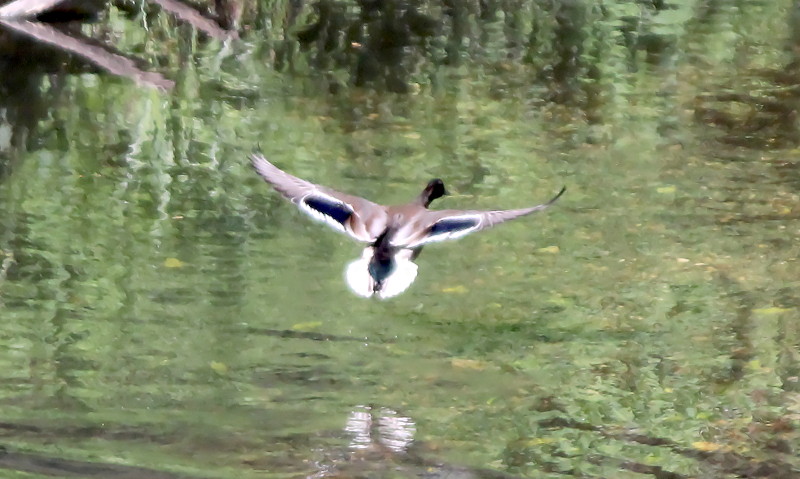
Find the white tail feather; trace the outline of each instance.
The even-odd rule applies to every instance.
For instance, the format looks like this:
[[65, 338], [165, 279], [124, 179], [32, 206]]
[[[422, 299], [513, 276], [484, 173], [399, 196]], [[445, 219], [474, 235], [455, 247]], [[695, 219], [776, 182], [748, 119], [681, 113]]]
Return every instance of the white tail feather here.
[[371, 297], [374, 293], [374, 281], [369, 274], [368, 269], [369, 259], [361, 258], [348, 264], [345, 274], [345, 278], [347, 283], [350, 288], [356, 295], [364, 297]]
[[390, 276], [383, 281], [381, 290], [377, 293], [381, 299], [386, 299], [400, 294], [410, 287], [417, 275], [418, 266], [412, 262], [408, 260], [400, 258], [396, 258], [396, 264], [395, 269]]
[[369, 273], [368, 267], [375, 248], [369, 247], [364, 250], [362, 257], [348, 264], [345, 273], [345, 278], [348, 285], [355, 294], [364, 297], [371, 297], [375, 295], [382, 299], [390, 298], [398, 295], [408, 289], [417, 276], [418, 266], [408, 259], [410, 250], [401, 250], [395, 257], [395, 267], [391, 274], [382, 282], [380, 290], [376, 291], [376, 282]]

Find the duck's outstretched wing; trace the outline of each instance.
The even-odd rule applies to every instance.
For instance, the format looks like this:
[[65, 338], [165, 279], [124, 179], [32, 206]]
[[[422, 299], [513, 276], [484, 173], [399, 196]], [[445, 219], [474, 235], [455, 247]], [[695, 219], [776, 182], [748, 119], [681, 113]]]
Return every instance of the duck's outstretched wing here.
[[385, 229], [387, 222], [387, 215], [384, 207], [359, 197], [338, 192], [329, 188], [309, 182], [282, 171], [259, 154], [251, 155], [251, 164], [258, 174], [277, 191], [295, 204], [304, 212], [316, 220], [321, 221], [359, 241], [372, 242]]
[[531, 214], [545, 209], [558, 200], [567, 188], [563, 187], [552, 199], [543, 204], [527, 208], [507, 210], [479, 211], [445, 210], [427, 212], [417, 221], [416, 234], [410, 229], [405, 239], [401, 239], [398, 233], [398, 240], [408, 248], [415, 248], [433, 242], [457, 239], [469, 234], [489, 228], [506, 221]]

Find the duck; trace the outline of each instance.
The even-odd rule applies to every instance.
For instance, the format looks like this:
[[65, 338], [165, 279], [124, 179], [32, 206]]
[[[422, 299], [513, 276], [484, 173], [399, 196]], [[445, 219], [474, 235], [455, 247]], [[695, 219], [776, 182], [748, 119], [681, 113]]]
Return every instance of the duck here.
[[424, 246], [430, 243], [459, 239], [469, 234], [490, 228], [504, 222], [544, 210], [557, 201], [566, 191], [565, 186], [552, 198], [545, 203], [530, 207], [502, 210], [429, 210], [432, 202], [449, 194], [440, 178], [430, 180], [420, 194], [408, 204], [385, 206], [358, 196], [348, 194], [298, 178], [280, 169], [259, 153], [251, 155], [251, 163], [257, 174], [276, 191], [310, 217], [335, 229], [366, 245], [360, 257], [346, 266], [345, 279], [351, 291], [360, 297], [386, 299], [394, 297], [406, 291], [417, 277], [418, 267], [415, 261]]

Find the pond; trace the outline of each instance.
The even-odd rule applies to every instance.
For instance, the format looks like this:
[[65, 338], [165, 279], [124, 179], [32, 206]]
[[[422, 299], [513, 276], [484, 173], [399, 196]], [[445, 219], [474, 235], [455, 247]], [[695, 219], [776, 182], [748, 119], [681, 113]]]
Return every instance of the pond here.
[[[792, 2], [686, 2], [666, 11], [675, 30], [657, 56], [652, 48], [624, 49], [619, 23], [607, 23], [609, 36], [584, 37], [585, 66], [566, 82], [512, 48], [512, 13], [475, 22], [456, 62], [447, 43], [427, 45], [440, 62], [414, 66], [405, 83], [354, 85], [344, 65], [300, 44], [266, 7], [238, 38], [211, 40], [154, 12], [134, 21], [109, 6], [102, 21], [83, 30], [115, 36], [121, 49], [140, 55], [176, 82], [172, 90], [154, 88], [84, 67], [4, 79], [0, 137], [0, 383], [3, 477], [283, 478], [308, 477], [588, 477], [655, 478], [800, 477], [800, 137], [797, 130], [796, 39]], [[451, 194], [434, 203], [433, 209], [516, 209], [545, 202], [566, 185], [566, 194], [548, 210], [454, 241], [428, 245], [417, 260], [420, 275], [405, 293], [386, 301], [356, 297], [347, 288], [343, 272], [364, 246], [303, 214], [260, 179], [248, 163], [256, 150], [297, 177], [389, 205], [415, 198], [430, 178], [442, 178]], [[615, 46], [598, 50], [589, 38]]]

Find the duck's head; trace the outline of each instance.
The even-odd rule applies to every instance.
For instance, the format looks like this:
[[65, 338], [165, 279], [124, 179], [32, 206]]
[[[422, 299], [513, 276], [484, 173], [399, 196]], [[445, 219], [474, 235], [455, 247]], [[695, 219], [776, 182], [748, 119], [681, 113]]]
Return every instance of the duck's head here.
[[449, 194], [445, 188], [444, 183], [441, 179], [436, 178], [429, 181], [426, 187], [423, 191], [421, 195], [424, 205], [427, 208], [433, 200], [435, 200]]

